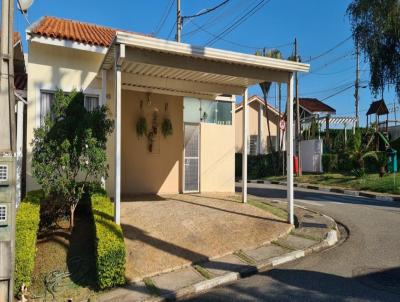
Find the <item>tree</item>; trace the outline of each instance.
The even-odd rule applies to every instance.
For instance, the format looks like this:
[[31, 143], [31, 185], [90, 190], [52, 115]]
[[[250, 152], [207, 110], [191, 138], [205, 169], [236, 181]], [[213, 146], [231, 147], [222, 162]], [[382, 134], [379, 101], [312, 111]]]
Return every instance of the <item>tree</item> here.
[[84, 106], [84, 93], [74, 91], [68, 94], [60, 90], [55, 93], [54, 102], [51, 107], [51, 112], [46, 116], [43, 124], [34, 131], [32, 167], [34, 176], [47, 195], [56, 196], [68, 207], [70, 214], [70, 228], [74, 227], [74, 212], [88, 184], [97, 180], [101, 177], [107, 177], [108, 166], [106, 162], [106, 144], [108, 135], [112, 132], [114, 122], [107, 118], [107, 108], [103, 106], [88, 112]]
[[348, 7], [347, 12], [350, 17], [354, 42], [358, 43], [360, 48], [370, 63], [370, 88], [375, 95], [383, 91], [385, 86], [394, 85], [397, 94], [400, 98], [400, 1], [396, 0], [353, 0]]
[[[268, 102], [267, 98], [272, 84], [271, 82], [263, 82], [259, 84], [263, 94], [263, 98], [265, 103], [266, 111], [267, 128], [268, 134], [268, 143], [271, 154], [273, 154], [272, 143], [269, 114]], [[277, 49], [273, 49], [265, 53], [265, 49], [263, 52], [259, 51], [256, 52], [255, 55], [273, 58], [277, 59], [281, 59], [283, 57], [282, 56], [281, 52]], [[275, 165], [273, 164], [272, 166], [275, 171]]]

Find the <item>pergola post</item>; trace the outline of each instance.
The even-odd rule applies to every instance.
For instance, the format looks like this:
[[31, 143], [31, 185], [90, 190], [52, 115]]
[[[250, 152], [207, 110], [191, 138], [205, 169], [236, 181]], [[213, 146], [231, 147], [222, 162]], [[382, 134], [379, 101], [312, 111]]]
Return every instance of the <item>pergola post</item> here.
[[287, 191], [288, 213], [288, 222], [293, 225], [294, 223], [294, 204], [293, 173], [293, 157], [294, 153], [293, 148], [294, 140], [293, 129], [294, 131], [293, 116], [293, 73], [290, 73], [287, 84], [287, 134], [286, 139], [287, 139], [286, 143], [287, 149]]
[[247, 203], [247, 166], [248, 144], [248, 94], [248, 90], [246, 87], [246, 89], [243, 96], [242, 107], [243, 120], [242, 124], [243, 138], [242, 136], [243, 141], [242, 154], [242, 201], [243, 203]]
[[115, 73], [115, 133], [115, 181], [114, 204], [114, 220], [116, 224], [120, 224], [120, 209], [121, 187], [121, 67], [122, 61], [125, 56], [125, 44], [120, 44], [122, 45], [117, 45], [115, 53], [116, 56], [114, 69]]

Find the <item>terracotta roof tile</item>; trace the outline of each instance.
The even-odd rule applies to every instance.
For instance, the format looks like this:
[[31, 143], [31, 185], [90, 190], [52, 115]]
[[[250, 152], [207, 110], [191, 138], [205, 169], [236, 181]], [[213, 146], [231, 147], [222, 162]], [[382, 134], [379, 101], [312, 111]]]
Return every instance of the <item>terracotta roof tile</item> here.
[[328, 105], [319, 100], [315, 98], [299, 98], [299, 105], [311, 112], [317, 112], [336, 113], [336, 110]]
[[70, 20], [47, 16], [40, 20], [38, 24], [31, 29], [31, 33], [50, 38], [54, 38], [74, 41], [91, 45], [106, 47], [110, 46], [116, 34], [117, 30], [109, 27], [100, 26], [95, 24], [84, 23], [79, 21]]

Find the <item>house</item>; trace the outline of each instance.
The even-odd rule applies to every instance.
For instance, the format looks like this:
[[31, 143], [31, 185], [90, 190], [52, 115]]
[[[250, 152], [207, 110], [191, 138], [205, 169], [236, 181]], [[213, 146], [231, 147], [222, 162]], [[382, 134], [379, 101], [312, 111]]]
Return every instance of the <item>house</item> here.
[[[284, 151], [284, 132], [280, 129], [279, 124], [283, 115], [282, 113], [280, 114], [271, 104], [266, 105], [264, 100], [256, 95], [254, 95], [248, 99], [249, 113], [249, 129], [248, 150], [248, 154], [255, 155], [262, 154], [266, 154], [270, 152], [269, 141], [269, 136], [267, 120], [267, 112], [269, 122], [272, 145], [272, 151], [279, 151], [279, 145], [281, 145]], [[243, 145], [242, 132], [243, 125], [242, 112], [243, 109], [242, 102], [235, 107], [235, 152], [240, 153]]]
[[[121, 195], [149, 193], [155, 194], [195, 192], [234, 192], [235, 119], [233, 118], [235, 95], [243, 95], [247, 100], [247, 87], [266, 81], [287, 83], [290, 104], [293, 98], [293, 72], [308, 71], [310, 65], [294, 62], [268, 58], [211, 48], [206, 48], [164, 40], [144, 35], [81, 22], [51, 17], [43, 17], [26, 31], [29, 45], [28, 82], [28, 142], [32, 141], [34, 128], [39, 126], [44, 116], [48, 113], [57, 88], [66, 91], [76, 89], [85, 93], [85, 105], [88, 109], [100, 105], [107, 105], [115, 122], [115, 129], [108, 142], [107, 153], [110, 170], [105, 185], [110, 195], [115, 200], [115, 221], [119, 224]], [[151, 130], [151, 139], [137, 136], [135, 125], [142, 116]], [[172, 135], [165, 137], [159, 131], [160, 120], [169, 117], [173, 130]], [[31, 148], [28, 144], [27, 185], [29, 190], [37, 187], [30, 170]], [[247, 197], [247, 182], [243, 181], [243, 202]], [[289, 173], [289, 188], [293, 189], [292, 180], [293, 175]], [[289, 130], [288, 140], [292, 146], [293, 133]], [[290, 109], [288, 116], [289, 124], [293, 119], [293, 113]], [[244, 125], [243, 140], [247, 140], [247, 129]], [[288, 161], [288, 170], [292, 167], [292, 160]], [[287, 198], [293, 203], [293, 193]], [[247, 102], [243, 111], [247, 114]]]
[[321, 118], [323, 116], [331, 115], [336, 114], [336, 110], [335, 109], [316, 98], [299, 98], [300, 116], [302, 121], [303, 120], [307, 120], [311, 117]]

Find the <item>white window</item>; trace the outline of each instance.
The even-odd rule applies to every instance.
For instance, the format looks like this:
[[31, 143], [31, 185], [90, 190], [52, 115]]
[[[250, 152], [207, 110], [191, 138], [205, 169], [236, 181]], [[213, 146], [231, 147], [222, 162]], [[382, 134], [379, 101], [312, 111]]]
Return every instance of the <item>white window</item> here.
[[44, 122], [45, 118], [51, 111], [51, 107], [54, 101], [54, 97], [55, 93], [54, 92], [46, 91], [41, 91], [40, 98], [40, 124], [42, 125]]
[[258, 151], [258, 135], [250, 135], [249, 140], [249, 144], [248, 148], [250, 156], [251, 155], [257, 155]]
[[0, 181], [7, 181], [8, 179], [8, 166], [6, 165], [0, 165]]
[[0, 205], [0, 222], [6, 222], [7, 218], [7, 207], [4, 205]]
[[97, 108], [99, 107], [99, 97], [94, 95], [85, 95], [84, 100], [84, 106], [88, 111], [92, 111]]

